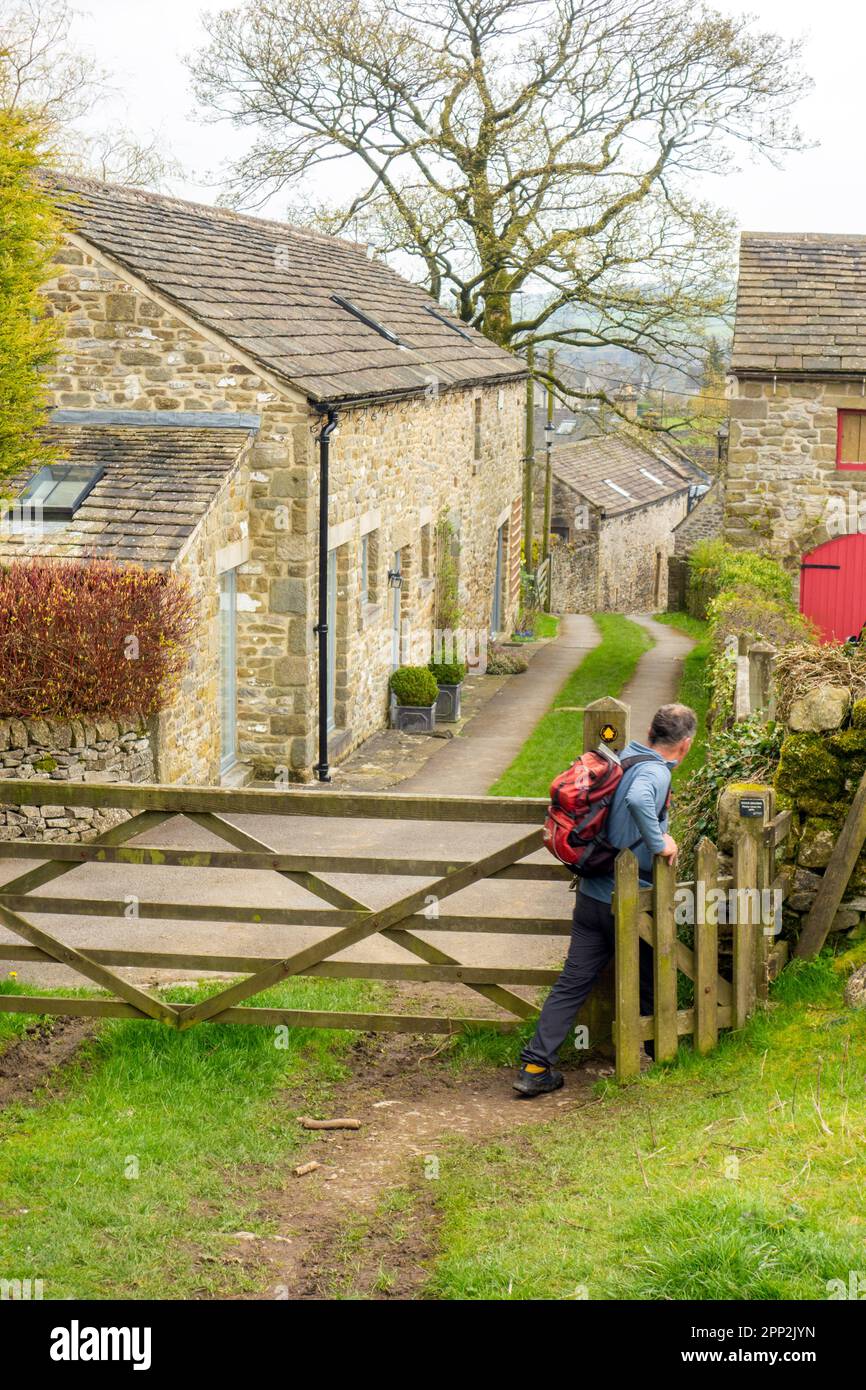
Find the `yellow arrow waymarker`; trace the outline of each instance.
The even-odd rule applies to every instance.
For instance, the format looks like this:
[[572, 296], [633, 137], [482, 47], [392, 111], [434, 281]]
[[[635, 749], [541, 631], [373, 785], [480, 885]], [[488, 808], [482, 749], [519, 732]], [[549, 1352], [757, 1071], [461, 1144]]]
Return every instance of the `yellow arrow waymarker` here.
[[604, 741], [610, 742], [616, 738], [617, 734], [617, 730], [610, 724], [606, 724], [601, 730], [601, 736]]

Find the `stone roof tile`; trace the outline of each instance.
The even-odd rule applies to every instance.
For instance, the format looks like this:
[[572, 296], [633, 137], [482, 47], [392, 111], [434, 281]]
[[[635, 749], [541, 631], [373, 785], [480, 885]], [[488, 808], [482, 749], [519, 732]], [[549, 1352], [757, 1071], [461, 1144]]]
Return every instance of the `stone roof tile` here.
[[[645, 444], [622, 432], [587, 438], [570, 444], [557, 445], [551, 452], [554, 476], [608, 516], [626, 513], [686, 490], [696, 477], [686, 464], [665, 452], [663, 442]], [[608, 478], [616, 487], [609, 486]]]
[[736, 319], [731, 366], [732, 373], [802, 372], [823, 375], [866, 371], [866, 236], [801, 233], [747, 233], [742, 233]]
[[[47, 175], [56, 202], [75, 231], [83, 238], [268, 369], [300, 388], [313, 401], [340, 400], [428, 390], [432, 380], [442, 388], [524, 378], [524, 364], [440, 307], [420, 286], [412, 285], [354, 243], [284, 224], [72, 176]], [[332, 299], [335, 292], [393, 332], [401, 341], [394, 344]], [[428, 308], [443, 316], [453, 328], [428, 312]]]
[[[250, 432], [244, 428], [220, 427], [173, 428], [143, 424], [139, 426], [95, 425], [59, 426], [46, 431], [47, 437], [60, 448], [62, 457], [69, 462], [104, 467], [105, 472], [68, 523], [57, 529], [46, 528], [42, 535], [6, 528], [0, 541], [0, 558], [5, 560], [34, 555], [108, 558], [169, 567], [238, 463], [250, 439]], [[20, 490], [28, 479], [23, 475], [17, 482]]]

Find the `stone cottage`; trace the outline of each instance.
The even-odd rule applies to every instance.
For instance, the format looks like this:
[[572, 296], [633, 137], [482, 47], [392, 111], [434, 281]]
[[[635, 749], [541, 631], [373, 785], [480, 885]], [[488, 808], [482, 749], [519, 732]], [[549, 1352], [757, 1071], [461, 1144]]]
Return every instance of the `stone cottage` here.
[[[668, 558], [673, 546], [673, 529], [687, 513], [689, 492], [697, 477], [691, 465], [670, 446], [620, 430], [554, 446], [551, 453], [552, 473], [551, 530], [555, 543], [552, 552], [552, 605], [555, 610], [575, 612], [601, 610], [628, 612], [656, 610], [667, 603]], [[543, 451], [536, 456], [534, 500], [535, 516], [542, 517], [545, 458]]]
[[735, 546], [759, 549], [783, 561], [795, 574], [801, 610], [817, 623], [826, 640], [842, 639], [859, 630], [866, 618], [866, 298], [866, 235], [743, 233], [741, 247], [736, 322], [731, 365], [732, 395], [723, 534]]
[[511, 628], [519, 600], [524, 367], [354, 243], [278, 223], [83, 179], [65, 179], [51, 188], [70, 229], [45, 298], [63, 326], [63, 346], [50, 383], [51, 427], [66, 459], [55, 475], [33, 479], [21, 496], [63, 501], [37, 535], [3, 533], [3, 554], [102, 555], [175, 569], [189, 578], [200, 600], [198, 634], [184, 686], [157, 731], [157, 772], [162, 781], [242, 780], [251, 774], [307, 780], [316, 758], [319, 434], [330, 410], [338, 427], [330, 443], [328, 587], [330, 757], [335, 761], [387, 721], [388, 674], [406, 657], [426, 659], [433, 622], [437, 527], [447, 521], [448, 546], [459, 558], [461, 625], [473, 640]]

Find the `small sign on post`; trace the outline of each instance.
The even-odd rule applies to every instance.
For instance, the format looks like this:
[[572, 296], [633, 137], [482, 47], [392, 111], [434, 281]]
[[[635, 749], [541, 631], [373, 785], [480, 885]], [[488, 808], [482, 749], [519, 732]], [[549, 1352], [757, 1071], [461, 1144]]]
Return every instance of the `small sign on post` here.
[[602, 744], [617, 752], [622, 752], [629, 740], [630, 735], [629, 726], [629, 707], [622, 702], [612, 697], [603, 697], [586, 706], [584, 712], [583, 747], [585, 751], [596, 748]]

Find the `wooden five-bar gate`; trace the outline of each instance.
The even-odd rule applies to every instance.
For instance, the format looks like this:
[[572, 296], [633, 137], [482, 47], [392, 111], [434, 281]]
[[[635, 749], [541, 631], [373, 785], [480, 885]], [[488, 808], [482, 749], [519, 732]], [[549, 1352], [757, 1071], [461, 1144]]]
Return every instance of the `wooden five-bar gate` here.
[[[35, 861], [33, 867], [0, 885], [0, 923], [17, 941], [0, 943], [0, 960], [65, 965], [109, 995], [0, 994], [0, 1012], [152, 1019], [182, 1031], [203, 1022], [445, 1033], [476, 1027], [511, 1032], [537, 1012], [537, 1004], [514, 989], [550, 985], [558, 976], [557, 968], [509, 964], [505, 946], [501, 965], [466, 964], [428, 938], [482, 932], [542, 938], [569, 934], [572, 902], [568, 871], [540, 851], [546, 802], [538, 799], [428, 797], [310, 790], [254, 790], [122, 784], [59, 784], [34, 781], [0, 781], [0, 804], [43, 805], [49, 793], [67, 806], [123, 810], [131, 817], [86, 844], [19, 840], [0, 843], [0, 858]], [[653, 1037], [660, 1060], [675, 1055], [679, 1035], [692, 1033], [700, 1051], [714, 1047], [720, 1027], [740, 1027], [765, 991], [769, 957], [768, 939], [759, 923], [745, 922], [733, 926], [733, 984], [718, 974], [718, 929], [706, 915], [695, 923], [695, 950], [676, 940], [674, 871], [658, 860], [652, 889], [639, 888], [636, 861], [625, 851], [617, 862], [615, 905], [617, 954], [611, 998], [604, 984], [586, 1012], [592, 1046], [612, 1034], [621, 1078], [638, 1071], [641, 1040]], [[320, 906], [219, 905], [204, 901], [135, 901], [136, 921], [190, 922], [234, 925], [321, 928], [326, 934], [287, 953], [242, 954], [223, 945], [207, 952], [99, 945], [99, 921], [130, 916], [128, 898], [49, 896], [40, 890], [77, 867], [92, 864], [148, 867], [273, 872], [312, 894]], [[248, 1001], [292, 975], [463, 985], [499, 1008], [499, 1017], [325, 1011], [250, 1005]], [[340, 821], [398, 821], [413, 846], [423, 844], [432, 822], [501, 827], [506, 842], [477, 858], [409, 852], [382, 857], [341, 851]], [[447, 912], [449, 898], [485, 880], [562, 884], [555, 912], [547, 916]], [[193, 1003], [173, 1003], [118, 972], [128, 967], [236, 975], [223, 989]], [[331, 846], [324, 852], [278, 853], [250, 828], [261, 817], [328, 817]], [[733, 883], [744, 888], [774, 882], [774, 848], [786, 824], [781, 816], [759, 835], [742, 835], [736, 847]], [[421, 880], [398, 899], [375, 909], [329, 880], [338, 874]], [[179, 815], [212, 834], [229, 848], [201, 849], [132, 843]], [[655, 947], [655, 1013], [641, 1018], [638, 997], [639, 939]], [[406, 960], [375, 962], [333, 959], [340, 953], [378, 935], [404, 949]], [[94, 940], [78, 946], [34, 923], [33, 916], [64, 916], [93, 927]], [[704, 842], [698, 856], [698, 878], [713, 886], [719, 882], [716, 851]], [[677, 1010], [677, 970], [695, 980], [695, 1006]]]

